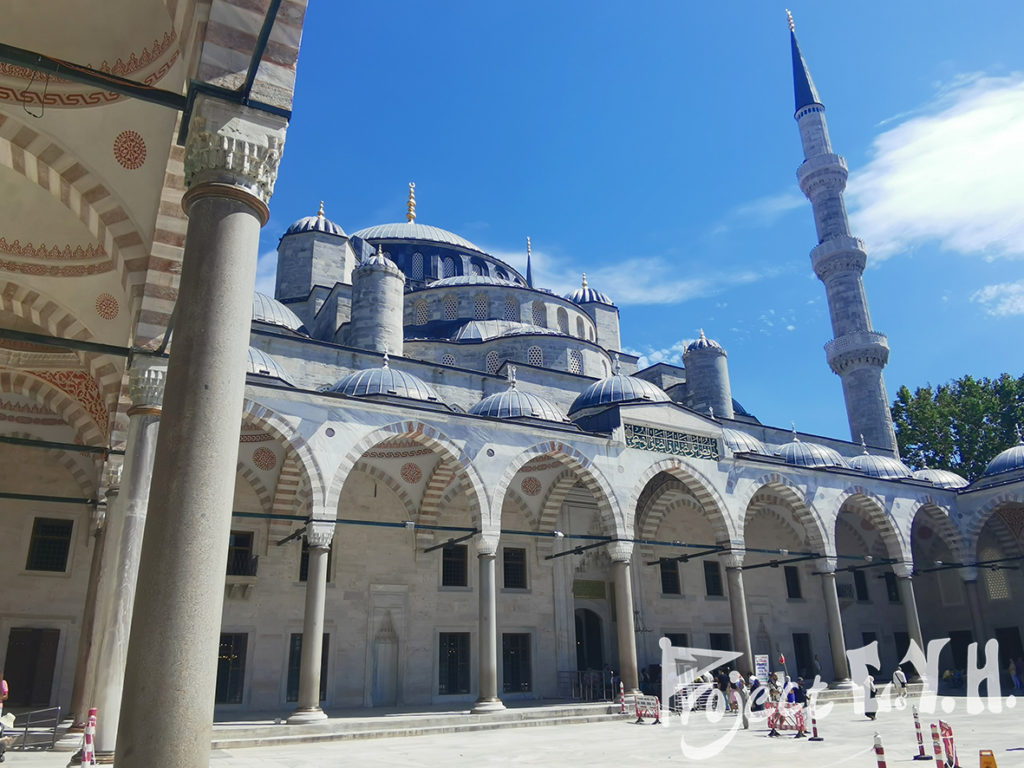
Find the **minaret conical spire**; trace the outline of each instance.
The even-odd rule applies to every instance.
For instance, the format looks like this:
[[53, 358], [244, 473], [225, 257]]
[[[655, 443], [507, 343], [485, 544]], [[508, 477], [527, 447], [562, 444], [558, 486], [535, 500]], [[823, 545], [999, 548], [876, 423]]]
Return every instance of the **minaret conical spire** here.
[[795, 26], [791, 12], [787, 9], [786, 13], [788, 18], [790, 31], [795, 101], [795, 112], [809, 105], [822, 103], [799, 45], [795, 32]]
[[526, 277], [527, 286], [533, 289], [532, 262], [532, 255], [531, 242], [529, 237], [527, 237], [527, 254]]

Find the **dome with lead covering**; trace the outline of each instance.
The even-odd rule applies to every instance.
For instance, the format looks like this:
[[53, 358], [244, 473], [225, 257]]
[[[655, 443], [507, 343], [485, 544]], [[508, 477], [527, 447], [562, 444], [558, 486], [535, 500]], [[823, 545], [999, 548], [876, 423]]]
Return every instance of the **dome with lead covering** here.
[[723, 347], [716, 341], [706, 337], [703, 328], [700, 331], [700, 337], [696, 340], [690, 343], [687, 347], [688, 352], [705, 350], [724, 351]]
[[840, 467], [845, 468], [849, 466], [840, 454], [833, 449], [816, 443], [799, 441], [795, 436], [792, 441], [781, 446], [776, 452], [787, 464], [803, 467]]
[[1017, 470], [1024, 469], [1024, 442], [1018, 442], [1018, 444], [1014, 445], [998, 454], [987, 466], [982, 475], [987, 477]]
[[897, 479], [910, 478], [913, 474], [907, 466], [893, 457], [865, 453], [849, 459], [848, 463], [852, 468], [872, 477], [882, 479]]
[[286, 231], [284, 235], [291, 235], [309, 232], [317, 232], [342, 237], [346, 237], [345, 233], [340, 226], [325, 217], [323, 200], [321, 201], [319, 211], [317, 215], [303, 218], [293, 223]]
[[559, 331], [530, 324], [516, 321], [496, 320], [474, 320], [466, 323], [454, 334], [453, 339], [461, 341], [486, 340], [493, 338], [524, 335], [561, 335]]
[[488, 396], [470, 408], [468, 412], [474, 415], [500, 419], [534, 418], [559, 423], [566, 423], [567, 419], [554, 404], [544, 398], [520, 390], [516, 387], [514, 366], [510, 366], [510, 375], [509, 388], [505, 391]]
[[389, 396], [421, 401], [438, 403], [442, 402], [436, 392], [427, 384], [416, 376], [391, 368], [386, 355], [382, 368], [367, 369], [355, 372], [341, 379], [338, 383], [323, 391], [334, 392], [353, 397]]
[[357, 237], [365, 241], [405, 240], [425, 242], [475, 251], [479, 253], [485, 253], [482, 249], [460, 236], [446, 230], [436, 227], [417, 223], [413, 221], [385, 224], [368, 227], [354, 233], [352, 237]]
[[427, 286], [427, 288], [488, 285], [506, 287], [518, 284], [508, 279], [493, 276], [470, 274], [472, 275], [459, 275], [438, 279], [431, 282]]
[[723, 439], [726, 446], [735, 453], [741, 452], [752, 453], [763, 455], [772, 455], [767, 448], [760, 440], [742, 431], [727, 428], [723, 430]]
[[966, 487], [969, 483], [965, 478], [949, 470], [935, 469], [923, 469], [913, 472], [913, 478], [928, 482], [938, 487], [946, 489], [957, 489]]
[[586, 273], [583, 273], [581, 287], [564, 296], [564, 298], [576, 304], [591, 303], [599, 303], [614, 306], [612, 300], [605, 294], [590, 288], [587, 280]]
[[247, 373], [255, 375], [276, 378], [281, 380], [291, 385], [295, 385], [292, 379], [274, 359], [262, 351], [253, 347], [249, 347], [248, 354]]
[[289, 308], [279, 301], [259, 292], [254, 292], [252, 320], [281, 327], [306, 334], [306, 330], [300, 318]]
[[[641, 379], [616, 372], [612, 375], [596, 382], [583, 391], [573, 402], [568, 412], [570, 417], [583, 410], [595, 407], [636, 401], [659, 402], [671, 402], [670, 396], [654, 384]], [[618, 372], [618, 363], [615, 368]]]

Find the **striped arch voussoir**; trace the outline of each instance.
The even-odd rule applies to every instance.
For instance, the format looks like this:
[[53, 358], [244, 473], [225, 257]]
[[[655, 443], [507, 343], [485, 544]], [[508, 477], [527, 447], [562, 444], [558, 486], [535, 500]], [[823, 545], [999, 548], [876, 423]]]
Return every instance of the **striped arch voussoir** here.
[[[99, 492], [99, 455], [87, 459], [87, 454], [73, 453], [59, 449], [41, 448], [40, 453], [48, 456], [57, 463], [67, 469], [77, 485], [83, 497], [96, 499]], [[30, 440], [43, 439], [38, 435], [31, 434], [27, 432], [12, 432], [6, 436]]]
[[236, 473], [247, 481], [256, 495], [260, 503], [261, 511], [265, 514], [271, 513], [273, 502], [273, 497], [263, 481], [251, 467], [239, 461], [236, 468]]
[[323, 477], [321, 469], [305, 439], [279, 414], [257, 402], [247, 399], [243, 403], [242, 421], [245, 425], [259, 429], [276, 438], [285, 448], [285, 456], [281, 474], [291, 461], [294, 468], [298, 469], [299, 483], [309, 489], [314, 505], [323, 498]]
[[911, 517], [911, 531], [913, 531], [913, 526], [920, 519], [928, 522], [939, 535], [948, 547], [955, 561], [960, 562], [966, 562], [966, 556], [964, 546], [964, 538], [950, 518], [948, 509], [938, 503], [928, 494], [917, 497]]
[[100, 446], [106, 444], [105, 425], [98, 425], [87, 409], [82, 404], [54, 385], [44, 380], [21, 371], [0, 371], [0, 391], [24, 395], [32, 398], [58, 415], [71, 427], [75, 434], [75, 440], [83, 445]]
[[861, 515], [871, 522], [879, 531], [886, 550], [886, 556], [901, 562], [909, 562], [912, 557], [909, 542], [909, 532], [903, 532], [886, 509], [884, 502], [877, 495], [861, 486], [854, 485], [847, 487], [839, 497], [836, 509], [836, 518], [843, 510], [849, 510]]
[[658, 461], [647, 468], [642, 474], [632, 490], [628, 508], [631, 515], [635, 514], [641, 495], [648, 484], [661, 473], [665, 473], [680, 481], [703, 507], [703, 513], [707, 516], [715, 530], [716, 536], [721, 539], [734, 540], [738, 535], [733, 522], [727, 512], [728, 507], [718, 492], [704, 475], [694, 467], [679, 459], [672, 458]]
[[987, 522], [998, 509], [1008, 504], [1024, 506], [1024, 494], [1012, 491], [1006, 491], [991, 499], [967, 519], [963, 524], [964, 536], [964, 550], [972, 556], [976, 553], [980, 536]]
[[797, 521], [804, 529], [813, 548], [822, 554], [835, 555], [833, 538], [829, 533], [817, 512], [807, 503], [802, 489], [787, 478], [777, 473], [769, 473], [759, 478], [752, 486], [750, 493], [746, 495], [742, 508], [744, 516], [744, 529], [748, 523], [751, 516], [751, 506], [754, 499], [764, 491], [777, 497], [779, 503], [789, 507]]

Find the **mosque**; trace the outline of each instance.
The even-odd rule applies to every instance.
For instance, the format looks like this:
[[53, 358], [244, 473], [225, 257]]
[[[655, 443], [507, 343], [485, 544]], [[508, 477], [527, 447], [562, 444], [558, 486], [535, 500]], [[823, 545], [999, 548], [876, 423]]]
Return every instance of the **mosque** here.
[[[89, 705], [104, 711], [97, 746], [142, 764], [189, 732], [208, 739], [211, 716], [277, 711], [300, 724], [344, 708], [449, 705], [486, 713], [516, 701], [572, 698], [614, 669], [631, 689], [660, 657], [658, 641], [740, 653], [737, 666], [753, 669], [753, 655], [785, 656], [787, 672], [850, 685], [846, 650], [877, 642], [881, 673], [888, 676], [911, 643], [949, 637], [941, 665], [965, 668], [969, 643], [997, 638], [1002, 661], [1021, 656], [1023, 577], [1012, 563], [1024, 554], [1024, 443], [1000, 453], [973, 484], [947, 471], [908, 469], [898, 456], [883, 375], [890, 346], [872, 326], [863, 282], [866, 246], [850, 232], [845, 209], [846, 161], [831, 147], [824, 106], [790, 24], [797, 127], [805, 156], [792, 158], [817, 226], [810, 261], [827, 294], [832, 326], [826, 361], [842, 381], [851, 440], [817, 436], [764, 424], [737, 402], [757, 384], [730, 381], [727, 350], [702, 332], [679, 360], [642, 368], [623, 348], [613, 290], [586, 282], [564, 297], [535, 284], [529, 258], [525, 275], [457, 234], [418, 220], [413, 183], [403, 221], [348, 231], [321, 209], [281, 233], [274, 296], [238, 292], [254, 282], [256, 252], [285, 132], [305, 3], [176, 2], [119, 0], [121, 28], [80, 43], [43, 37], [27, 3], [16, 0], [11, 44], [85, 64], [77, 80], [49, 60], [0, 64], [0, 448], [5, 467], [0, 522], [0, 657], [15, 708], [62, 707], [80, 719]], [[182, 96], [182, 119], [133, 90], [128, 80]], [[130, 57], [118, 48], [126, 40], [146, 43]], [[45, 94], [32, 67], [50, 67]], [[188, 708], [174, 706], [180, 690], [190, 691]]]

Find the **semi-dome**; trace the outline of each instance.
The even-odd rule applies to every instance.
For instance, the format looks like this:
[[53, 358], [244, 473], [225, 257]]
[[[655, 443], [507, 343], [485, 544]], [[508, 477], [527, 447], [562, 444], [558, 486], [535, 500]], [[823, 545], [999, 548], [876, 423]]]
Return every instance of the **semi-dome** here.
[[906, 465], [893, 457], [864, 453], [847, 460], [849, 465], [854, 469], [874, 478], [885, 479], [899, 479], [912, 477], [912, 472]]
[[324, 390], [354, 397], [389, 396], [428, 402], [442, 402], [436, 392], [426, 383], [414, 375], [402, 372], [391, 368], [386, 354], [383, 367], [357, 371], [341, 379], [337, 384]]
[[577, 304], [588, 303], [599, 303], [614, 306], [612, 300], [605, 294], [595, 290], [589, 287], [588, 281], [585, 273], [583, 273], [581, 287], [568, 294], [566, 294], [564, 298]]
[[255, 375], [276, 378], [281, 380], [293, 386], [294, 384], [293, 380], [275, 360], [267, 354], [260, 350], [253, 347], [249, 347], [248, 354], [247, 369], [247, 373]]
[[700, 338], [690, 343], [687, 347], [687, 352], [709, 350], [724, 351], [721, 345], [716, 341], [706, 337], [703, 329], [700, 329]]
[[987, 466], [983, 473], [984, 477], [1000, 474], [1017, 470], [1024, 469], [1024, 442], [1018, 442], [1018, 444], [1014, 445], [998, 454]]
[[913, 478], [928, 482], [938, 487], [946, 489], [957, 489], [966, 487], [969, 483], [965, 478], [949, 470], [935, 469], [921, 469], [913, 472]]
[[254, 292], [252, 320], [289, 329], [305, 334], [306, 330], [300, 318], [289, 308], [279, 301], [259, 292]]
[[440, 228], [417, 223], [413, 221], [385, 224], [368, 227], [352, 235], [366, 241], [390, 240], [405, 240], [420, 241], [485, 253], [482, 249], [458, 235]]
[[776, 452], [787, 464], [803, 467], [848, 467], [847, 463], [839, 453], [833, 449], [813, 442], [804, 442], [795, 437], [792, 441], [781, 446]]
[[554, 404], [544, 398], [517, 389], [515, 377], [515, 366], [509, 366], [509, 386], [507, 390], [484, 398], [469, 409], [470, 414], [492, 418], [504, 419], [533, 418], [564, 424], [567, 420]]
[[615, 374], [600, 380], [589, 386], [573, 401], [568, 413], [570, 417], [583, 410], [595, 407], [635, 401], [660, 402], [671, 402], [670, 396], [654, 384], [641, 379], [619, 373], [617, 364]]
[[346, 237], [345, 233], [340, 226], [325, 217], [323, 201], [321, 201], [319, 211], [317, 215], [303, 218], [295, 222], [286, 230], [285, 235], [290, 235], [308, 232], [318, 232], [342, 237]]
[[735, 453], [739, 452], [754, 453], [764, 455], [770, 455], [770, 452], [764, 444], [756, 438], [742, 431], [728, 428], [723, 429], [723, 439], [726, 446]]

